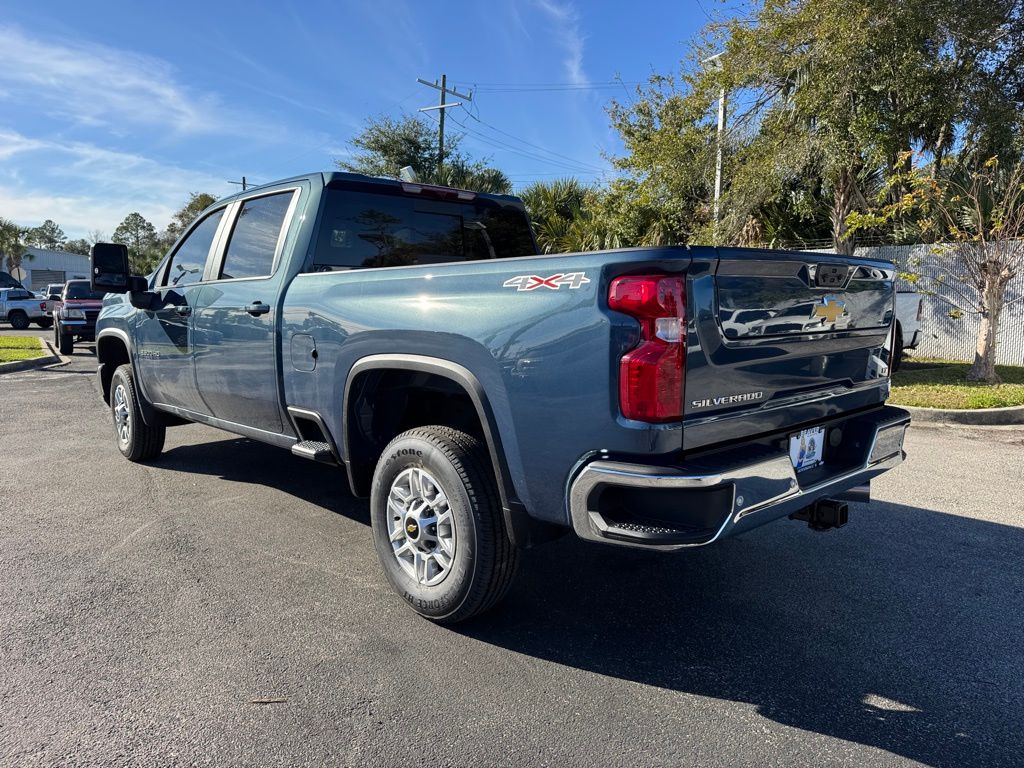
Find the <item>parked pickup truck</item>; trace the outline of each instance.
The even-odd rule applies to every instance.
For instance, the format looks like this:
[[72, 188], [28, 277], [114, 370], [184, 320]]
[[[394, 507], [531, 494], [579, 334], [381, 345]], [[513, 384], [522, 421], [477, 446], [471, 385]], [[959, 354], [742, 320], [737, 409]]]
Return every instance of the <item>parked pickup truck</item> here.
[[386, 578], [412, 609], [439, 623], [464, 620], [498, 602], [512, 581], [521, 549], [569, 529], [585, 541], [663, 551], [703, 546], [788, 515], [823, 530], [847, 522], [846, 500], [867, 501], [869, 479], [901, 463], [908, 412], [886, 406], [894, 307], [894, 267], [889, 263], [805, 253], [706, 247], [661, 247], [539, 256], [525, 211], [519, 199], [329, 172], [290, 179], [224, 199], [203, 212], [148, 279], [129, 275], [125, 247], [104, 243], [93, 248], [92, 286], [108, 294], [97, 324], [98, 377], [121, 452], [131, 461], [148, 461], [160, 455], [168, 426], [197, 421], [291, 450], [297, 456], [343, 467], [354, 495], [369, 496], [373, 538]]
[[20, 330], [27, 329], [32, 322], [36, 323], [39, 327], [48, 328], [52, 323], [52, 318], [48, 315], [53, 303], [38, 297], [27, 289], [21, 288], [0, 288], [0, 321], [10, 323], [13, 329]]
[[88, 280], [71, 280], [64, 284], [59, 301], [55, 303], [52, 312], [54, 324], [54, 343], [65, 356], [73, 353], [75, 341], [90, 342], [95, 340], [96, 321], [99, 315], [104, 294], [102, 290], [94, 290]]
[[897, 370], [902, 362], [904, 350], [917, 348], [921, 338], [924, 307], [924, 296], [916, 291], [909, 291], [897, 290], [895, 304], [896, 318], [894, 332], [894, 340], [893, 371]]

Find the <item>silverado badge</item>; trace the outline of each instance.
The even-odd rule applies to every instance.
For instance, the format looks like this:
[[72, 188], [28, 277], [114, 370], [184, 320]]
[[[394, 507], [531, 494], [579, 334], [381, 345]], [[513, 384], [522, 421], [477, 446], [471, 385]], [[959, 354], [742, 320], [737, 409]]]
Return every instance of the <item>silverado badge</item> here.
[[824, 318], [829, 324], [834, 324], [840, 316], [846, 313], [846, 303], [838, 299], [832, 295], [826, 295], [821, 299], [820, 303], [816, 303], [812, 312], [812, 318]]

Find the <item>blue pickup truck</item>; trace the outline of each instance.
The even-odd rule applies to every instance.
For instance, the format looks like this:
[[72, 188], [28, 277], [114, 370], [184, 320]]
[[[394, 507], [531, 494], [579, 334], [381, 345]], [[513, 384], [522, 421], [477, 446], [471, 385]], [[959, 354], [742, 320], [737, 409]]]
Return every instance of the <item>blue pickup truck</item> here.
[[317, 173], [245, 191], [206, 209], [147, 278], [130, 275], [125, 247], [102, 243], [93, 250], [92, 287], [107, 294], [96, 328], [99, 382], [112, 414], [118, 448], [130, 461], [154, 461], [162, 451], [166, 427], [196, 421], [288, 449], [297, 456], [343, 468], [354, 495], [369, 498], [374, 541], [384, 573], [398, 594], [419, 614], [441, 623], [461, 621], [494, 605], [510, 587], [522, 549], [569, 530], [588, 542], [660, 550], [703, 546], [788, 515], [823, 530], [846, 523], [848, 501], [869, 499], [869, 479], [901, 463], [908, 413], [886, 405], [894, 314], [894, 268], [890, 263], [808, 253], [709, 247], [659, 247], [539, 256], [524, 206], [517, 198], [337, 173]]

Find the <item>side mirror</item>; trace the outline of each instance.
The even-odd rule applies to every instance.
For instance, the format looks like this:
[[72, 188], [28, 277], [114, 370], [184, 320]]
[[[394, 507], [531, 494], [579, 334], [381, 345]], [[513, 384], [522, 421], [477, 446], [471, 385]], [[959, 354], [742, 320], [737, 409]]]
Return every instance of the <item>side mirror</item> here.
[[127, 293], [131, 288], [129, 260], [127, 247], [123, 244], [113, 243], [97, 243], [92, 247], [91, 258], [91, 272], [90, 281], [92, 290], [110, 293]]

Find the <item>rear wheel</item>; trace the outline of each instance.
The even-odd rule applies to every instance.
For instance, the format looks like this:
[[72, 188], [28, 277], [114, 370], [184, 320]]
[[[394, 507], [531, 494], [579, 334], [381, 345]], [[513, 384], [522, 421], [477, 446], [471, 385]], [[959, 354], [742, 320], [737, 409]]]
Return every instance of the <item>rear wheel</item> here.
[[13, 329], [18, 330], [23, 330], [28, 328], [30, 324], [27, 314], [21, 311], [15, 311], [10, 314], [8, 319]]
[[904, 351], [903, 336], [901, 328], [897, 323], [894, 333], [894, 343], [892, 372], [895, 373], [902, 366]]
[[469, 434], [443, 426], [429, 426], [411, 430], [396, 437], [385, 450], [376, 466], [371, 491], [371, 520], [376, 550], [384, 571], [393, 588], [417, 613], [437, 623], [450, 624], [465, 620], [490, 608], [504, 596], [512, 582], [520, 557], [506, 529], [497, 486], [486, 446]]
[[46, 329], [50, 328], [53, 322], [51, 318], [44, 318], [36, 321], [36, 324], [41, 328]]
[[146, 461], [156, 457], [162, 452], [166, 431], [164, 426], [148, 426], [142, 417], [139, 396], [134, 383], [132, 367], [128, 363], [117, 367], [111, 381], [110, 404], [118, 448], [127, 459], [137, 462]]

